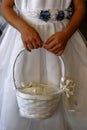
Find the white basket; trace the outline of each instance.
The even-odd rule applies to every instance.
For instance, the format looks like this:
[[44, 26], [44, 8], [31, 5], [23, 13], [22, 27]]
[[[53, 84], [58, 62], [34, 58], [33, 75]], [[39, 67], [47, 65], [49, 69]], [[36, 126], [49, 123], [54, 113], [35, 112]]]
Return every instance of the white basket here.
[[[51, 93], [52, 94], [38, 95], [32, 95], [28, 93], [26, 93], [26, 90], [30, 88], [22, 89], [24, 88], [18, 88], [17, 84], [16, 86], [15, 75], [15, 70], [16, 62], [18, 59], [18, 58], [21, 54], [22, 53], [26, 50], [24, 49], [20, 51], [15, 60], [13, 67], [13, 77], [16, 93], [17, 101], [21, 117], [22, 116], [28, 118], [32, 118], [45, 119], [53, 115], [57, 108], [59, 100], [60, 100], [61, 90], [60, 91], [56, 85], [55, 87], [51, 85], [51, 88], [54, 89], [55, 92]], [[61, 66], [62, 76], [64, 76], [65, 70], [63, 61], [61, 57], [59, 57], [59, 58], [61, 62]], [[43, 85], [46, 87], [48, 87], [48, 85]], [[42, 85], [44, 84], [40, 84], [38, 85]]]

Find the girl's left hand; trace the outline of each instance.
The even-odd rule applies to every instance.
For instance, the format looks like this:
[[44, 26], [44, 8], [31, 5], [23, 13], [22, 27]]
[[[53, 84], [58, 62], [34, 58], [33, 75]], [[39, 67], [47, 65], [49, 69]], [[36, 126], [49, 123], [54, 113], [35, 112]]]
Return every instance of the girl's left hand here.
[[66, 32], [62, 31], [60, 32], [58, 32], [53, 35], [45, 42], [44, 47], [44, 48], [58, 56], [62, 54], [63, 53], [67, 43], [69, 39], [68, 34], [67, 36]]

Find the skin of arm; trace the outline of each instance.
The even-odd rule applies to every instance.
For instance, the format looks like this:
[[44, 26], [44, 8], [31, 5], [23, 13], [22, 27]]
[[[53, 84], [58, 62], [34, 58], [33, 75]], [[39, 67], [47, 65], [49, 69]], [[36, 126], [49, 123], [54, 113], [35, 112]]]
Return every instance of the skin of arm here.
[[44, 44], [43, 43], [37, 31], [32, 27], [24, 20], [18, 16], [17, 15], [15, 11], [13, 10], [14, 0], [2, 0], [2, 2], [1, 11], [3, 16], [7, 21], [7, 22], [17, 29], [21, 34], [21, 36], [23, 43], [25, 47], [28, 51], [31, 51], [31, 49], [35, 49], [40, 47]]
[[68, 24], [65, 28], [65, 29], [61, 31], [56, 33], [49, 38], [48, 39], [45, 43], [44, 48], [53, 53], [57, 55], [57, 56], [61, 55], [64, 51], [65, 48], [68, 41], [76, 30], [77, 30], [81, 23], [85, 14], [85, 9], [86, 9], [84, 0], [73, 0], [74, 10], [73, 16], [72, 17]]

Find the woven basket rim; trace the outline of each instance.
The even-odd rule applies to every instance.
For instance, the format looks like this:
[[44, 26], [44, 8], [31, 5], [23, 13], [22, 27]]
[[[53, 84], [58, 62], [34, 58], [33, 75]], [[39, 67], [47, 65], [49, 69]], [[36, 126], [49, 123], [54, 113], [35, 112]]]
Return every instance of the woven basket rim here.
[[60, 94], [60, 93], [57, 92], [51, 95], [32, 95], [21, 92], [19, 89], [16, 89], [16, 95], [21, 98], [28, 100], [50, 100], [54, 99], [59, 98]]

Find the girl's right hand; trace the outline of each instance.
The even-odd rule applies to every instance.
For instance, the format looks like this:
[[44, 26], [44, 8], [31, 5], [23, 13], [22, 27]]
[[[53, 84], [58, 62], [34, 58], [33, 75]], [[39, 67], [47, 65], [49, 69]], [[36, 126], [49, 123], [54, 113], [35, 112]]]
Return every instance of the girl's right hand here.
[[26, 22], [22, 18], [17, 15], [13, 8], [14, 2], [14, 0], [2, 0], [2, 8], [1, 6], [2, 13], [4, 17], [9, 23], [10, 24], [14, 27], [21, 33], [21, 37], [24, 45], [27, 50], [32, 51], [30, 50], [35, 49], [37, 48], [42, 47], [43, 43], [37, 31]]
[[22, 29], [21, 33], [21, 37], [25, 48], [29, 51], [33, 50], [31, 49], [36, 49], [40, 47], [42, 47], [43, 43], [43, 42], [40, 37], [37, 31], [32, 27], [28, 25], [27, 27], [26, 25], [26, 27]]

